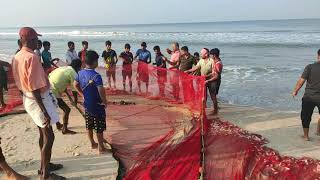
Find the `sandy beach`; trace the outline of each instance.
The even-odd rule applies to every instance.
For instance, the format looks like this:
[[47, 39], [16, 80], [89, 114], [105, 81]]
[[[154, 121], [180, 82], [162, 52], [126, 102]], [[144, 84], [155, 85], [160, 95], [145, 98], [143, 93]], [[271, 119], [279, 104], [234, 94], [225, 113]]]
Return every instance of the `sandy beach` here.
[[[117, 161], [113, 158], [111, 153], [103, 155], [98, 155], [97, 151], [90, 148], [90, 144], [86, 135], [83, 117], [73, 107], [70, 117], [69, 123], [71, 129], [78, 133], [75, 135], [63, 135], [54, 126], [55, 138], [55, 142], [53, 148], [53, 152], [52, 159], [54, 163], [60, 163], [64, 165], [63, 169], [57, 172], [58, 175], [63, 175], [69, 179], [95, 179], [112, 180], [116, 178], [118, 165]], [[0, 135], [2, 138], [2, 142], [1, 146], [7, 161], [14, 169], [23, 174], [32, 177], [32, 179], [38, 179], [37, 170], [39, 168], [40, 152], [38, 148], [38, 130], [27, 113], [26, 114], [16, 115], [4, 117], [0, 119], [2, 123], [0, 125]]]
[[[221, 111], [219, 116], [221, 119], [229, 121], [248, 131], [260, 134], [271, 142], [267, 146], [279, 151], [283, 155], [298, 157], [308, 157], [320, 159], [320, 155], [318, 148], [320, 141], [320, 137], [312, 136], [310, 142], [306, 142], [300, 137], [301, 131], [299, 113], [278, 112], [259, 108], [224, 104], [221, 104]], [[113, 158], [111, 153], [99, 156], [96, 151], [91, 149], [85, 133], [84, 120], [77, 110], [73, 108], [70, 118], [70, 129], [79, 133], [75, 135], [63, 135], [54, 128], [56, 138], [53, 150], [53, 162], [61, 163], [66, 167], [56, 173], [71, 179], [115, 179], [117, 174], [118, 162]], [[33, 179], [37, 179], [36, 171], [39, 166], [39, 161], [40, 157], [37, 143], [38, 139], [38, 130], [33, 123], [30, 117], [26, 114], [1, 117], [0, 132], [2, 139], [2, 147], [6, 158], [9, 164], [13, 166], [17, 171], [29, 176]], [[139, 109], [138, 106], [147, 105], [151, 106], [160, 104], [164, 106], [170, 105], [168, 103], [154, 100], [147, 100], [143, 98], [135, 96], [109, 96], [109, 101], [119, 101], [124, 99], [130, 102], [136, 102], [135, 109]], [[189, 117], [187, 110], [182, 107], [174, 107], [166, 109], [169, 111], [181, 112]], [[313, 117], [312, 130], [316, 128], [317, 116]], [[111, 112], [111, 117], [118, 117], [116, 112]], [[213, 118], [209, 114], [208, 118]], [[206, 112], [210, 112], [209, 108]], [[108, 124], [112, 127], [114, 125]], [[108, 133], [114, 133], [109, 131]]]
[[[118, 163], [113, 157], [111, 153], [103, 155], [98, 155], [97, 151], [90, 148], [89, 142], [85, 133], [85, 126], [83, 118], [75, 108], [72, 108], [69, 123], [70, 129], [79, 132], [75, 135], [63, 135], [54, 126], [55, 138], [52, 160], [55, 163], [60, 163], [64, 165], [64, 168], [56, 173], [64, 176], [70, 179], [92, 179], [111, 180], [116, 179], [118, 167]], [[0, 129], [0, 135], [2, 138], [2, 142], [1, 146], [7, 161], [15, 170], [34, 179], [38, 177], [36, 173], [39, 166], [40, 152], [38, 148], [38, 130], [27, 113], [20, 115], [14, 115], [1, 118]], [[136, 96], [108, 96], [109, 102], [119, 102], [122, 100], [135, 103], [135, 105], [125, 107], [132, 110], [126, 110], [118, 105], [111, 105], [113, 110], [109, 114], [108, 125], [106, 135], [110, 136], [117, 131], [117, 128], [127, 129], [122, 125], [117, 124], [117, 121], [113, 121], [112, 118], [119, 119], [127, 116], [127, 114], [138, 112], [147, 106], [152, 108], [160, 106], [165, 107], [165, 112], [160, 113], [175, 114], [181, 114], [180, 118], [191, 118], [190, 112], [181, 105], [180, 107], [175, 107], [164, 101], [150, 100]], [[141, 134], [133, 138], [144, 143], [141, 147], [132, 147], [132, 151], [139, 151], [149, 143], [154, 141], [154, 138], [159, 138], [163, 132], [168, 131], [168, 127], [163, 124], [161, 132], [156, 132], [152, 134]], [[156, 111], [151, 110], [146, 114], [144, 110], [142, 116], [146, 117], [150, 116], [149, 119], [153, 118], [160, 119], [155, 115]], [[154, 128], [153, 126], [159, 128], [159, 125], [149, 125], [148, 128]], [[122, 136], [130, 135], [130, 130], [128, 133], [124, 132]], [[135, 123], [129, 126], [138, 125]], [[134, 118], [139, 118], [139, 115]], [[146, 133], [151, 131], [146, 130]]]
[[[245, 106], [241, 106], [226, 104], [222, 104], [221, 107], [220, 118], [223, 120], [228, 121], [250, 132], [261, 135], [270, 142], [266, 145], [278, 151], [281, 155], [292, 156], [297, 158], [306, 157], [320, 159], [320, 154], [319, 150], [320, 142], [320, 137], [315, 135], [316, 130], [317, 126], [317, 122], [319, 117], [315, 110], [312, 122], [310, 126], [310, 131], [311, 141], [307, 142], [301, 137], [303, 134], [301, 125], [300, 114], [292, 112], [286, 112], [276, 111], [259, 108]], [[207, 112], [210, 112], [209, 108]], [[210, 114], [208, 117], [211, 118]]]

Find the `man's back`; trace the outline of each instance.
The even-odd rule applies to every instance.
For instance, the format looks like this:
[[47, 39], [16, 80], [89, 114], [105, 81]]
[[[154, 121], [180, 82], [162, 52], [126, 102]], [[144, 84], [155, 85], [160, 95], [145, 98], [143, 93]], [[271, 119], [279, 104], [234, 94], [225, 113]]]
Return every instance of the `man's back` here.
[[49, 74], [49, 80], [51, 85], [52, 91], [55, 95], [59, 95], [57, 94], [61, 93], [66, 90], [67, 87], [70, 86], [72, 87], [72, 82], [73, 84], [75, 77], [76, 79], [77, 74], [73, 68], [69, 66], [64, 66], [66, 67], [61, 67], [56, 69]]
[[98, 87], [103, 87], [103, 82], [100, 74], [98, 73], [93, 69], [84, 69], [80, 71], [79, 72], [76, 81], [79, 83], [84, 95], [84, 105], [87, 112], [93, 115], [101, 116], [105, 116], [105, 112], [104, 107], [102, 104], [101, 106], [102, 100], [98, 91]]
[[316, 63], [307, 65], [301, 77], [307, 81], [304, 97], [306, 97], [320, 101], [320, 62], [318, 62]]
[[180, 59], [181, 60], [179, 69], [184, 72], [185, 71], [192, 69], [192, 67], [195, 61], [193, 56], [191, 55], [190, 55], [187, 57], [182, 56]]
[[49, 86], [48, 79], [43, 69], [38, 56], [31, 49], [27, 48], [22, 48], [15, 56], [13, 60], [13, 72], [16, 84], [18, 88], [24, 92], [30, 92], [39, 89], [43, 92], [47, 90], [48, 90]]

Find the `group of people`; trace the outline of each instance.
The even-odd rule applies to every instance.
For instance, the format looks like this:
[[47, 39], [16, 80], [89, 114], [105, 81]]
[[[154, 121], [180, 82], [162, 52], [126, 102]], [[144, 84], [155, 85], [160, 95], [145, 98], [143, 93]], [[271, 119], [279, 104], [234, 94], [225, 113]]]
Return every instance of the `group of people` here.
[[[54, 61], [61, 61], [57, 58], [53, 59], [50, 52], [50, 42], [46, 41], [42, 42], [38, 39], [39, 34], [33, 29], [29, 27], [20, 28], [19, 34], [20, 38], [18, 42], [19, 47], [12, 62], [12, 68], [15, 82], [22, 94], [23, 98], [23, 104], [25, 109], [39, 129], [39, 147], [41, 151], [41, 166], [38, 172], [42, 179], [66, 179], [51, 172], [64, 168], [63, 165], [50, 163], [51, 159], [52, 148], [54, 141], [54, 136], [52, 125], [56, 125], [58, 130], [62, 130], [62, 134], [74, 134], [77, 133], [68, 129], [68, 122], [71, 109], [63, 99], [63, 94], [67, 95], [74, 106], [78, 103], [78, 94], [84, 98], [84, 104], [85, 111], [84, 116], [86, 123], [87, 133], [92, 149], [98, 149], [99, 153], [104, 153], [108, 151], [105, 146], [106, 141], [103, 136], [103, 133], [106, 129], [106, 113], [107, 101], [102, 76], [95, 70], [98, 66], [99, 54], [92, 50], [88, 50], [88, 42], [83, 40], [82, 44], [83, 48], [78, 54], [75, 50], [75, 43], [69, 42], [65, 60], [68, 66], [58, 67]], [[214, 103], [214, 114], [218, 113], [218, 109], [216, 97], [218, 93], [221, 80], [222, 66], [219, 49], [215, 49], [209, 50], [205, 48], [201, 50], [201, 57], [198, 52], [193, 55], [190, 54], [187, 45], [180, 49], [178, 43], [172, 43], [172, 48], [166, 50], [172, 57], [168, 58], [163, 55], [159, 46], [155, 46], [153, 49], [156, 55], [154, 64], [157, 68], [159, 87], [159, 93], [164, 95], [164, 84], [167, 78], [166, 69], [178, 72], [192, 73], [206, 77], [206, 86], [209, 90], [212, 99]], [[115, 88], [116, 80], [116, 65], [119, 59], [123, 61], [122, 71], [123, 81], [123, 87], [126, 91], [126, 80], [129, 79], [129, 84], [130, 92], [132, 92], [132, 63], [136, 60], [138, 61], [137, 74], [137, 83], [141, 93], [141, 82], [145, 83], [147, 93], [149, 82], [149, 75], [147, 66], [152, 62], [150, 51], [147, 50], [147, 44], [143, 41], [140, 48], [134, 56], [130, 51], [131, 47], [130, 44], [125, 44], [123, 52], [118, 56], [115, 50], [112, 49], [112, 43], [109, 41], [105, 42], [106, 47], [101, 56], [104, 61], [109, 88]], [[0, 165], [3, 170], [8, 173], [8, 177], [16, 177], [16, 179], [25, 179], [25, 177], [13, 171], [6, 163], [1, 151], [0, 152]], [[179, 81], [176, 77], [169, 76], [172, 85], [174, 97], [179, 99]], [[7, 87], [1, 84], [0, 105], [5, 106], [2, 92]], [[0, 73], [6, 74], [5, 67], [9, 67], [9, 64], [0, 64]], [[58, 106], [63, 112], [63, 125], [59, 121]], [[93, 135], [95, 131], [98, 142], [95, 142]]]

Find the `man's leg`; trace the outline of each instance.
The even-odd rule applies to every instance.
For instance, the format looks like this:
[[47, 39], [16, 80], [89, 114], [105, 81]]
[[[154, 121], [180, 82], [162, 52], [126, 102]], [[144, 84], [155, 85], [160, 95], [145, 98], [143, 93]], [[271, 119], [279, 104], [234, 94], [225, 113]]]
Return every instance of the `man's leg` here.
[[315, 107], [315, 105], [314, 103], [310, 101], [306, 101], [304, 98], [302, 101], [302, 104], [301, 117], [303, 129], [304, 134], [303, 138], [307, 141], [309, 141], [310, 140], [309, 135], [309, 128], [312, 117], [313, 111]]
[[0, 87], [0, 107], [4, 107], [6, 105], [4, 101], [4, 96], [3, 89], [4, 88]]
[[[319, 136], [320, 136], [320, 118], [318, 119], [317, 130], [316, 135]], [[320, 106], [319, 102], [317, 106], [319, 113], [320, 116]]]
[[93, 136], [93, 132], [94, 124], [93, 119], [87, 112], [85, 115], [86, 124], [87, 134], [89, 140], [91, 144], [91, 148], [93, 149], [97, 149], [98, 145], [94, 140]]
[[[44, 142], [43, 141], [43, 135], [42, 131], [40, 127], [38, 127], [39, 133], [39, 143], [38, 141], [39, 145], [40, 152], [42, 152]], [[40, 166], [40, 172], [41, 170], [40, 174], [42, 174], [43, 164], [43, 160], [41, 157]]]
[[43, 145], [41, 153], [41, 158], [43, 165], [42, 170], [41, 168], [42, 173], [42, 177], [45, 179], [47, 179], [50, 175], [50, 173], [49, 164], [51, 160], [52, 146], [53, 148], [54, 138], [54, 134], [51, 126], [46, 126], [48, 127], [41, 128], [41, 129], [43, 136]]
[[110, 75], [111, 77], [110, 70], [106, 70], [106, 75], [108, 83], [109, 88], [111, 89], [111, 78]]
[[114, 85], [114, 89], [116, 89], [116, 70], [114, 67], [114, 70], [112, 72], [112, 77]]
[[127, 76], [125, 71], [122, 71], [123, 83], [123, 90], [126, 91], [126, 78]]
[[58, 104], [58, 105], [63, 111], [63, 124], [62, 133], [65, 134], [75, 134], [77, 133], [68, 129], [68, 123], [69, 117], [71, 110], [69, 106], [64, 102], [62, 98], [57, 98]]
[[105, 140], [103, 136], [103, 133], [106, 129], [106, 124], [105, 117], [101, 117], [103, 118], [96, 118], [96, 123], [94, 127], [96, 134], [98, 142], [98, 146], [99, 152], [100, 154], [104, 154], [107, 150], [104, 145]]
[[133, 77], [129, 76], [129, 81], [130, 91], [132, 94], [132, 78]]
[[28, 178], [19, 174], [16, 172], [7, 164], [3, 155], [1, 147], [0, 148], [0, 168], [6, 175], [6, 179], [23, 180], [27, 180]]

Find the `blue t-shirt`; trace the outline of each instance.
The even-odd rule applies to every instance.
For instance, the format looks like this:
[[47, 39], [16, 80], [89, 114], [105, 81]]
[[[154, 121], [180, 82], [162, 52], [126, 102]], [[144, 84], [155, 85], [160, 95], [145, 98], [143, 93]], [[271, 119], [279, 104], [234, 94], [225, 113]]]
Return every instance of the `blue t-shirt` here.
[[143, 62], [147, 63], [150, 58], [151, 60], [151, 55], [150, 51], [141, 49], [139, 49], [136, 53], [136, 58], [137, 56], [139, 61], [143, 61]]
[[105, 107], [102, 103], [102, 101], [98, 91], [98, 87], [103, 85], [102, 76], [93, 69], [84, 69], [80, 71], [79, 71], [78, 75], [75, 80], [79, 83], [84, 95], [84, 105], [86, 112], [93, 116], [98, 117], [104, 117], [106, 116]]

